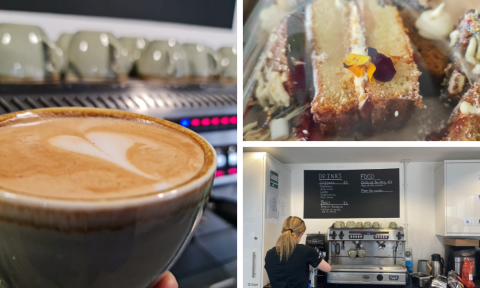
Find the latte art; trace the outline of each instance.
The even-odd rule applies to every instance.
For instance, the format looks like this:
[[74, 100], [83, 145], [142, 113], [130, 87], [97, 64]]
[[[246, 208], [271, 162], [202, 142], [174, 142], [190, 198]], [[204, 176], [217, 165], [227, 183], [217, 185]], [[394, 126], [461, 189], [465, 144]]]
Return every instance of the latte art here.
[[0, 188], [28, 194], [65, 199], [105, 199], [119, 197], [140, 195], [170, 188], [183, 183], [194, 177], [200, 170], [204, 162], [204, 153], [200, 145], [192, 138], [176, 130], [156, 124], [136, 122], [132, 120], [122, 119], [90, 117], [55, 117], [47, 118], [29, 117], [23, 118], [19, 117], [0, 128]]

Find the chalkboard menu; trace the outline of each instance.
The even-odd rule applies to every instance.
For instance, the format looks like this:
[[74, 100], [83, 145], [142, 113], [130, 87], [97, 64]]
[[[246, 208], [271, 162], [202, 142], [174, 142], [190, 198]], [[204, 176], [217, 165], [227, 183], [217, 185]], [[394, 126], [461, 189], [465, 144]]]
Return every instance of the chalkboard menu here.
[[68, 14], [90, 16], [98, 16], [147, 20], [170, 22], [214, 27], [232, 29], [236, 0], [120, 0], [22, 0], [0, 0], [0, 10], [9, 10]]
[[323, 218], [400, 218], [400, 193], [399, 168], [395, 169], [342, 170], [304, 170], [304, 218], [308, 219]]

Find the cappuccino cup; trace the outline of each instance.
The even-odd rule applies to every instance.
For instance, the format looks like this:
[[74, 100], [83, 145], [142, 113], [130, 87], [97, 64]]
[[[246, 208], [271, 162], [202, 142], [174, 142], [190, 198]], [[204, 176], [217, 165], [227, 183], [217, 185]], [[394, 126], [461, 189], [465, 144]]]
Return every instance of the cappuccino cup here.
[[190, 130], [167, 121], [147, 116], [113, 110], [89, 108], [52, 108], [19, 112], [0, 116], [0, 156], [4, 165], [0, 165], [0, 282], [6, 287], [51, 288], [76, 287], [105, 288], [140, 288], [151, 287], [159, 277], [173, 265], [185, 248], [202, 215], [210, 194], [216, 168], [216, 155], [212, 145]]
[[142, 54], [141, 58], [137, 64], [138, 72], [141, 77], [153, 80], [180, 80], [178, 81], [188, 80], [191, 75], [190, 67], [183, 46], [177, 43], [174, 39], [167, 40], [169, 41], [159, 40], [151, 42], [146, 50]]
[[336, 221], [334, 224], [334, 228], [345, 228], [345, 224], [344, 221]]
[[119, 37], [119, 42], [128, 50], [129, 54], [129, 58], [130, 62], [134, 63], [140, 59], [143, 51], [147, 48], [149, 41], [146, 39], [142, 37], [121, 37], [120, 39]]
[[70, 43], [71, 40], [74, 34], [68, 33], [64, 33], [62, 34], [61, 34], [56, 43], [58, 47], [60, 47], [61, 48], [63, 52], [63, 57], [62, 55], [63, 60], [63, 64], [61, 70], [62, 73], [64, 73], [67, 67], [68, 59], [68, 51]]
[[34, 82], [55, 81], [60, 80], [60, 72], [63, 66], [63, 51], [53, 42], [48, 38], [42, 29], [36, 26], [4, 23], [0, 24], [0, 82], [8, 83], [13, 82]]
[[366, 254], [366, 250], [364, 249], [358, 249], [357, 252], [359, 258], [364, 258]]
[[355, 224], [355, 228], [363, 228], [363, 223], [362, 222], [358, 222]]
[[356, 258], [357, 254], [357, 250], [348, 250], [348, 253], [349, 257], [353, 259]]
[[229, 82], [236, 83], [237, 77], [237, 47], [221, 47], [218, 51], [221, 57], [219, 62], [220, 64], [220, 78], [222, 82]]
[[220, 59], [219, 55], [214, 52], [211, 48], [202, 44], [187, 43], [183, 45], [189, 65], [193, 79], [202, 82], [208, 82], [214, 77], [219, 75], [220, 71], [219, 59]]
[[377, 229], [381, 227], [379, 223], [380, 222], [374, 222], [372, 225], [372, 227]]
[[372, 226], [371, 222], [367, 221], [366, 221], [363, 226], [363, 228], [372, 228]]
[[353, 221], [348, 221], [346, 225], [346, 228], [355, 228], [355, 222]]
[[121, 81], [126, 80], [127, 76], [131, 69], [132, 65], [129, 59], [129, 55], [128, 51], [111, 33], [96, 31], [78, 31], [72, 38], [69, 45], [68, 54], [68, 64], [65, 79], [69, 82], [100, 82], [112, 80]]

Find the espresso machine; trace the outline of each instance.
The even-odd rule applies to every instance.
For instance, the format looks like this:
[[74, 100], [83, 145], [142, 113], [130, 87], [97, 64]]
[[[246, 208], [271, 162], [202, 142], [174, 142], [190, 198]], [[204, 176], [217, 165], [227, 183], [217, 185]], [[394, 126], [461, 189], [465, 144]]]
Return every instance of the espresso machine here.
[[[306, 241], [306, 245], [311, 247], [315, 249], [319, 253], [319, 257], [323, 258], [324, 260], [328, 262], [327, 243], [325, 238], [325, 234], [320, 234], [320, 232], [317, 234], [307, 234]], [[326, 283], [326, 273], [320, 271], [315, 267], [310, 267], [310, 287], [318, 287], [320, 283]]]
[[[338, 284], [353, 284], [406, 285], [407, 274], [407, 270], [405, 266], [405, 233], [403, 227], [393, 228], [334, 228], [333, 226], [328, 229], [327, 236], [329, 243], [328, 253], [330, 256], [329, 263], [332, 268], [331, 272], [327, 274], [327, 282]], [[353, 252], [349, 257], [349, 249]], [[353, 250], [362, 251], [357, 253]]]

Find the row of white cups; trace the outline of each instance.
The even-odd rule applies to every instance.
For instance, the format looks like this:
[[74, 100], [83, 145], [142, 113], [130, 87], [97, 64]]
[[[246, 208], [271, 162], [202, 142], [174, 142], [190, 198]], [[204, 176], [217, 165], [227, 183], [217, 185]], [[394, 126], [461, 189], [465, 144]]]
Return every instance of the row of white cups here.
[[175, 39], [150, 41], [142, 37], [127, 37], [117, 38], [109, 32], [95, 31], [79, 31], [73, 34], [69, 33], [62, 34], [56, 42], [51, 41], [40, 27], [29, 25], [0, 23], [0, 82], [38, 81], [59, 80], [62, 73], [67, 81], [102, 81], [114, 79], [125, 79], [134, 68], [140, 77], [152, 79], [185, 81], [198, 80], [208, 81], [214, 79], [230, 82], [236, 82], [237, 70], [237, 55], [236, 47], [222, 47], [216, 51], [206, 45], [194, 43], [179, 44]]

